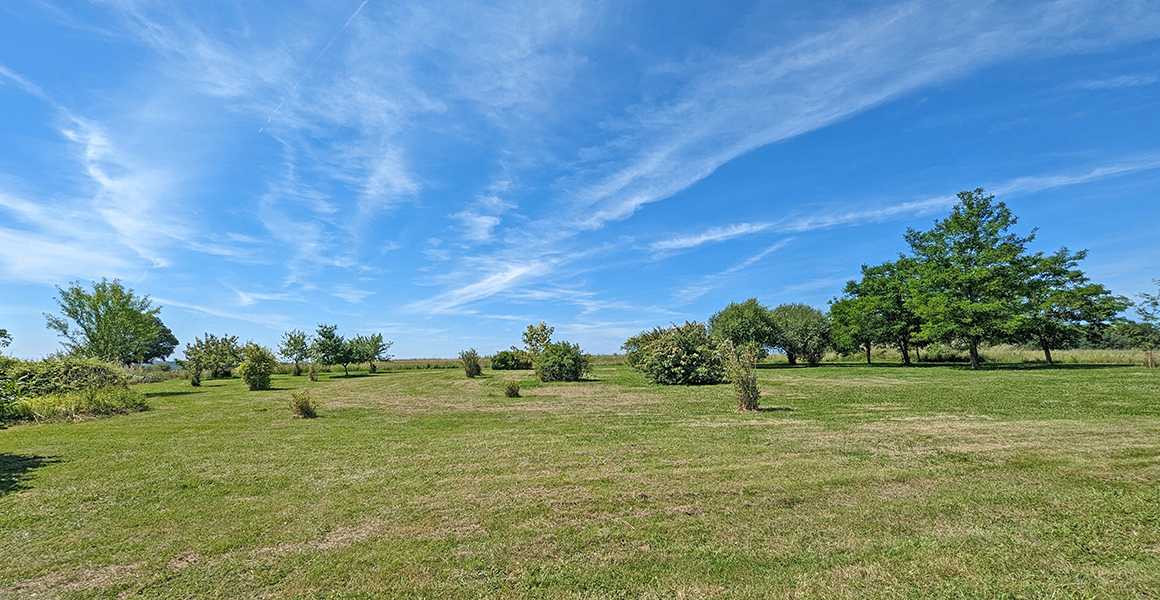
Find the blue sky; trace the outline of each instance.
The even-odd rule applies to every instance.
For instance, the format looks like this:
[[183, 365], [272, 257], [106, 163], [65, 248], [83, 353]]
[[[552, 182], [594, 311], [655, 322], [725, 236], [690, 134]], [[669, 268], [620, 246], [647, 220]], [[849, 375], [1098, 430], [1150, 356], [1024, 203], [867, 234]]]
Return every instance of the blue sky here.
[[1150, 290], [1160, 266], [1160, 3], [1147, 1], [963, 2], [718, 2], [695, 4], [563, 0], [411, 3], [370, 0], [299, 2], [29, 1], [0, 7], [0, 324], [16, 337], [10, 353], [34, 358], [59, 348], [41, 313], [54, 310], [55, 285], [115, 277], [164, 306], [161, 316], [183, 343], [208, 330], [274, 345], [284, 330], [333, 323], [345, 334], [382, 332], [402, 357], [452, 356], [470, 345], [487, 354], [517, 343], [525, 325], [543, 320], [590, 352], [614, 352], [627, 336], [658, 324], [705, 318], [731, 301], [805, 302], [822, 308], [865, 263], [878, 263], [905, 250], [902, 233], [946, 214], [957, 191], [983, 187], [1013, 208], [1022, 234], [1038, 226], [1037, 250], [1088, 248], [1088, 275], [1124, 296]]

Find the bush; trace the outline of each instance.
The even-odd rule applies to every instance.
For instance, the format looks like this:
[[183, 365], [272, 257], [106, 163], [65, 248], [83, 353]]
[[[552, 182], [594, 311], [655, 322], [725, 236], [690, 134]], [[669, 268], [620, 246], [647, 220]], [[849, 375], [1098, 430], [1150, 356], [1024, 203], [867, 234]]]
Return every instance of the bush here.
[[480, 358], [478, 352], [473, 348], [460, 352], [460, 357], [465, 371], [466, 377], [473, 378], [481, 374]]
[[666, 329], [657, 328], [650, 332], [645, 332], [629, 340], [624, 346], [633, 358], [630, 362], [638, 370], [644, 373], [651, 383], [662, 385], [708, 385], [720, 383], [725, 379], [725, 371], [716, 347], [709, 335], [705, 323], [687, 322], [683, 325], [674, 325]]
[[740, 347], [734, 345], [730, 339], [720, 344], [719, 349], [722, 361], [736, 392], [738, 403], [738, 410], [742, 412], [751, 412], [757, 410], [760, 393], [757, 384], [756, 366], [760, 352], [751, 344], [746, 344]]
[[490, 365], [493, 370], [529, 370], [534, 368], [530, 357], [526, 352], [513, 350], [505, 350], [496, 353], [490, 360]]
[[312, 382], [318, 382], [318, 367], [316, 362], [310, 362], [308, 370], [308, 380]]
[[128, 377], [121, 367], [112, 363], [92, 358], [67, 357], [40, 361], [14, 361], [8, 364], [5, 372], [0, 375], [14, 382], [22, 395], [31, 397], [55, 394], [65, 394], [91, 388], [115, 387], [124, 388], [128, 386]]
[[591, 371], [590, 357], [582, 352], [579, 345], [566, 342], [553, 342], [544, 346], [535, 365], [535, 370], [541, 381], [547, 382], [556, 381], [577, 381], [585, 374]]
[[785, 351], [789, 364], [797, 364], [797, 359], [803, 359], [811, 366], [815, 366], [820, 362], [826, 351], [831, 345], [831, 320], [827, 314], [817, 309], [804, 304], [781, 304], [770, 313], [777, 332], [777, 344]]
[[88, 388], [77, 391], [26, 398], [20, 401], [17, 406], [18, 413], [14, 415], [16, 420], [53, 421], [79, 421], [94, 417], [143, 411], [149, 409], [143, 395], [137, 389], [110, 386], [99, 388]]
[[505, 382], [504, 391], [504, 396], [510, 398], [515, 398], [520, 397], [520, 385], [518, 381], [510, 380]]
[[296, 390], [291, 392], [291, 401], [290, 406], [293, 418], [316, 418], [318, 405], [311, 397], [307, 390]]
[[0, 378], [0, 422], [18, 420], [22, 417], [24, 406], [21, 402], [23, 398], [18, 389], [15, 381], [4, 378]]
[[243, 349], [244, 359], [239, 367], [239, 373], [248, 386], [250, 391], [267, 390], [271, 388], [271, 376], [278, 366], [275, 356], [270, 350], [253, 342], [249, 342]]

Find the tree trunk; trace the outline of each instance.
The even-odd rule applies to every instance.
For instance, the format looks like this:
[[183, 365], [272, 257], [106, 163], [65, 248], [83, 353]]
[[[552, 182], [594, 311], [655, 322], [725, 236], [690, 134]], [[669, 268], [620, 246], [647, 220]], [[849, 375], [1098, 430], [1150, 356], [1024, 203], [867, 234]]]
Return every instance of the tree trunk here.
[[375, 361], [371, 360], [373, 361], [369, 361], [369, 373], [373, 374], [376, 373], [376, 365]]
[[866, 360], [868, 365], [871, 364], [871, 343], [867, 342], [865, 345], [866, 353]]
[[909, 353], [909, 345], [904, 339], [900, 345], [902, 356], [904, 366], [910, 366], [912, 365]]
[[788, 362], [791, 365], [796, 365], [797, 363], [796, 357], [794, 353], [790, 352], [787, 352], [786, 354]]
[[1053, 362], [1048, 341], [1044, 336], [1040, 336], [1040, 340], [1041, 346], [1045, 354], [1047, 364], [1052, 365]]
[[348, 367], [348, 365], [344, 363], [342, 366], [343, 366], [344, 370], [344, 376], [349, 376]]
[[978, 349], [978, 338], [971, 337], [970, 342], [970, 369], [975, 370], [980, 369], [980, 365]]
[[922, 362], [919, 345], [918, 347], [917, 344], [914, 348], [915, 356], [915, 361], [918, 362]]

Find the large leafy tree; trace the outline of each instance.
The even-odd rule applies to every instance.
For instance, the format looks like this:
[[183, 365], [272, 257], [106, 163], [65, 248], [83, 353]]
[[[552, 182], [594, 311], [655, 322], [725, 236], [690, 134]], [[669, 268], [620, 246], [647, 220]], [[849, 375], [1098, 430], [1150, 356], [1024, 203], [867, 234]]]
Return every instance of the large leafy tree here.
[[872, 364], [872, 347], [877, 337], [878, 326], [875, 314], [867, 308], [867, 300], [850, 293], [850, 285], [857, 282], [851, 281], [847, 283], [846, 294], [843, 298], [832, 300], [830, 304], [830, 314], [833, 325], [832, 340], [836, 349], [843, 354], [847, 354], [864, 351], [867, 364]]
[[1047, 364], [1053, 364], [1051, 350], [1087, 337], [1094, 337], [1131, 303], [1125, 298], [1113, 295], [1103, 285], [1092, 283], [1077, 264], [1086, 257], [1087, 250], [1071, 253], [1066, 247], [1051, 255], [1034, 255], [1029, 262], [1030, 267], [1024, 288], [1025, 292], [1024, 305], [1015, 321], [1014, 340], [1034, 340], [1042, 348]]
[[922, 321], [920, 335], [925, 339], [951, 342], [960, 341], [968, 344], [971, 369], [980, 368], [979, 345], [1004, 338], [1016, 327], [1030, 267], [1025, 247], [1035, 236], [1021, 237], [1008, 231], [1018, 220], [1003, 203], [979, 189], [958, 193], [959, 201], [948, 218], [936, 222], [934, 228], [928, 231], [907, 230], [906, 239], [914, 254], [916, 273], [914, 284], [915, 295], [908, 303]]
[[116, 361], [125, 364], [145, 362], [168, 350], [167, 357], [177, 342], [158, 317], [161, 307], [153, 305], [148, 296], [138, 296], [118, 280], [94, 282], [91, 292], [77, 282], [70, 283], [67, 289], [56, 287], [60, 296], [56, 299], [61, 315], [45, 313], [48, 328], [58, 332], [69, 352], [78, 355]]
[[711, 336], [718, 342], [729, 340], [739, 349], [752, 348], [760, 359], [767, 355], [768, 347], [777, 345], [777, 332], [768, 308], [760, 304], [756, 298], [750, 298], [741, 303], [732, 303], [710, 317], [707, 323]]

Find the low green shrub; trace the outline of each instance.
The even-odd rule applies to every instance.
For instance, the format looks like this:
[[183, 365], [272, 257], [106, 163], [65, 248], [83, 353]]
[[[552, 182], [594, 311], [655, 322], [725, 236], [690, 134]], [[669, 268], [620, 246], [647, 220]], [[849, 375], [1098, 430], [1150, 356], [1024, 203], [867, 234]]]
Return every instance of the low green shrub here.
[[296, 390], [291, 392], [291, 401], [290, 406], [293, 418], [316, 418], [318, 405], [312, 398], [307, 390]]
[[719, 351], [723, 364], [732, 383], [738, 400], [738, 410], [742, 412], [757, 411], [760, 392], [757, 383], [756, 365], [762, 352], [754, 344], [746, 343], [741, 346], [737, 346], [729, 339], [719, 345]]
[[715, 344], [712, 340], [705, 324], [697, 322], [687, 322], [683, 325], [674, 325], [666, 329], [658, 328], [631, 338], [624, 346], [631, 356], [630, 364], [643, 373], [650, 382], [659, 385], [708, 385], [721, 383], [725, 378], [725, 370]]
[[585, 374], [591, 371], [590, 357], [582, 352], [579, 345], [566, 342], [552, 342], [543, 347], [536, 362], [535, 369], [541, 381], [547, 382], [560, 381], [577, 381]]
[[119, 365], [92, 358], [66, 357], [36, 361], [14, 361], [8, 364], [5, 371], [0, 376], [15, 382], [21, 394], [29, 397], [44, 396], [54, 394], [65, 394], [91, 388], [117, 387], [126, 388], [130, 379]]
[[20, 420], [25, 408], [21, 402], [23, 398], [18, 389], [16, 382], [6, 378], [0, 378], [0, 422], [9, 421]]
[[25, 398], [18, 403], [18, 412], [13, 420], [50, 421], [80, 421], [95, 417], [144, 411], [149, 408], [144, 396], [139, 390], [122, 387], [104, 387], [102, 388], [89, 388], [77, 391]]
[[496, 353], [490, 360], [490, 365], [493, 370], [529, 370], [533, 368], [531, 359], [526, 352], [513, 350], [505, 350]]
[[242, 350], [244, 358], [238, 369], [239, 374], [246, 383], [250, 391], [267, 390], [271, 388], [271, 376], [277, 368], [278, 364], [273, 353], [264, 347], [253, 342], [248, 342]]
[[477, 351], [473, 348], [459, 352], [462, 363], [467, 378], [473, 378], [481, 374], [482, 371], [480, 363], [480, 357]]
[[510, 398], [515, 398], [520, 397], [520, 385], [518, 381], [510, 380], [504, 383], [504, 396]]

